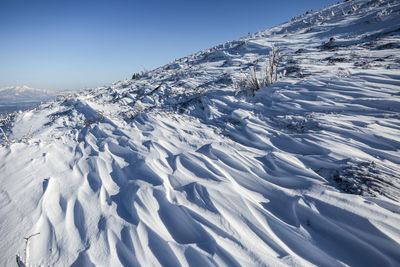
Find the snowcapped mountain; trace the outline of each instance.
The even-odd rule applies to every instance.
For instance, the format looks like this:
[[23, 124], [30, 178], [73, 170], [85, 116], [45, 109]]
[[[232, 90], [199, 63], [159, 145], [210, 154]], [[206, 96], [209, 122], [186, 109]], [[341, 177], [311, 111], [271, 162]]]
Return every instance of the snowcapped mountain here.
[[[17, 253], [27, 265], [80, 266], [398, 266], [400, 262], [400, 85], [400, 2], [396, 0], [349, 0], [321, 10], [304, 14], [276, 27], [196, 53], [144, 74], [137, 78], [59, 98], [35, 109], [3, 118], [0, 124], [4, 132], [0, 148], [0, 265], [13, 266]], [[256, 90], [254, 96], [240, 87], [241, 81], [266, 68], [273, 43], [281, 55], [278, 72], [286, 74], [272, 85]], [[34, 234], [29, 240], [25, 257], [25, 238]]]
[[8, 87], [0, 88], [0, 112], [12, 112], [18, 110], [23, 110], [28, 109], [34, 106], [43, 101], [48, 100], [55, 96], [54, 92], [48, 90], [38, 89], [31, 88], [27, 86], [15, 86], [13, 87]]

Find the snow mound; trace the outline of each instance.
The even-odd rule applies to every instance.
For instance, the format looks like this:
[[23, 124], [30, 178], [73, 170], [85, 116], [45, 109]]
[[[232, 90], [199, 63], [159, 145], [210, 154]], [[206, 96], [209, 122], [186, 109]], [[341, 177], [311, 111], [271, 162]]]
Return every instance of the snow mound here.
[[[302, 15], [276, 27], [196, 53], [144, 74], [134, 80], [125, 81], [60, 98], [31, 110], [2, 119], [1, 125], [11, 144], [3, 140], [0, 149], [0, 237], [1, 265], [15, 265], [15, 254], [23, 255], [24, 237], [37, 233], [30, 241], [26, 262], [30, 265], [73, 266], [394, 266], [400, 265], [400, 55], [398, 51], [400, 36], [400, 1], [354, 0]], [[271, 86], [257, 90], [254, 97], [235, 90], [235, 84], [253, 66], [259, 69], [265, 66], [272, 43], [279, 48], [283, 57], [280, 71], [287, 75]]]

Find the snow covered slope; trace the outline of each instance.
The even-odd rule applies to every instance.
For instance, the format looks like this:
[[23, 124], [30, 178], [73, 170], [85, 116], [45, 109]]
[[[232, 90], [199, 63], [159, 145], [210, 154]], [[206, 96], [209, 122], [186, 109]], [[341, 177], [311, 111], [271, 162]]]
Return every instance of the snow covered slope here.
[[31, 88], [27, 86], [14, 86], [12, 87], [8, 87], [0, 88], [0, 113], [5, 112], [13, 112], [17, 110], [25, 110], [33, 107], [41, 102], [48, 100], [56, 95], [55, 93], [47, 90], [37, 89]]
[[[74, 266], [338, 266], [398, 266], [400, 262], [400, 27], [400, 1], [353, 0], [295, 18], [291, 21], [263, 32], [205, 50], [149, 72], [134, 80], [124, 81], [59, 99], [2, 121], [2, 126], [12, 145], [2, 140], [0, 153], [0, 265], [14, 266], [16, 253], [23, 257], [24, 237], [37, 233], [30, 241], [26, 261], [29, 265]], [[249, 71], [250, 66], [264, 67], [273, 43], [278, 46], [283, 57], [281, 71], [286, 70], [286, 77], [251, 96], [236, 90], [234, 84]]]

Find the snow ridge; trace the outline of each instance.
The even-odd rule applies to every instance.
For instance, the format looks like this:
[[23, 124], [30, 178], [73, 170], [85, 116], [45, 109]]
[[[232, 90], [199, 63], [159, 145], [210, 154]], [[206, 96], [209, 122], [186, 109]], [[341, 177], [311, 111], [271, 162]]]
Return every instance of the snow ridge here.
[[[400, 264], [400, 152], [400, 56], [398, 52], [400, 36], [400, 1], [356, 0], [341, 3], [297, 17], [279, 26], [196, 53], [144, 74], [134, 80], [125, 81], [56, 99], [0, 123], [13, 144], [0, 146], [0, 210], [1, 264], [8, 266], [14, 264], [16, 253], [23, 254], [23, 237], [39, 232], [30, 242], [28, 265], [77, 266], [353, 266], [395, 266]], [[235, 90], [235, 84], [254, 66], [259, 70], [265, 65], [272, 43], [279, 48], [284, 60], [280, 69], [286, 76], [272, 85], [257, 91], [254, 97]]]

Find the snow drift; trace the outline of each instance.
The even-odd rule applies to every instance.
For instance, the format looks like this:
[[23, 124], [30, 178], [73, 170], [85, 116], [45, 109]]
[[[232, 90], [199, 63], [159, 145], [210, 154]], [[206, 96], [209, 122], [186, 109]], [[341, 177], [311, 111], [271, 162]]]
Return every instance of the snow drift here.
[[[31, 238], [26, 261], [27, 265], [82, 266], [330, 266], [398, 266], [400, 262], [400, 115], [400, 56], [398, 52], [400, 36], [400, 1], [356, 0], [337, 4], [322, 10], [302, 15], [274, 28], [202, 51], [149, 72], [135, 79], [85, 91], [76, 96], [64, 97], [3, 120], [1, 125], [12, 145], [3, 142], [0, 148], [0, 237], [1, 265], [8, 266], [15, 264], [15, 254], [23, 255], [24, 238], [35, 233], [41, 233]], [[254, 97], [235, 89], [235, 84], [253, 65], [260, 70], [265, 64], [273, 43], [283, 56], [280, 72], [286, 71], [286, 76], [270, 86], [257, 91]]]

